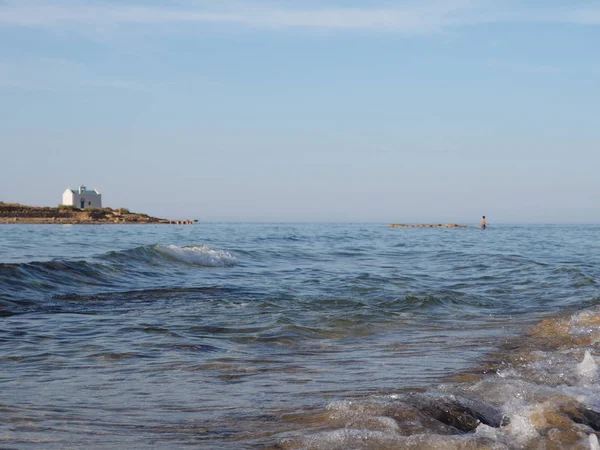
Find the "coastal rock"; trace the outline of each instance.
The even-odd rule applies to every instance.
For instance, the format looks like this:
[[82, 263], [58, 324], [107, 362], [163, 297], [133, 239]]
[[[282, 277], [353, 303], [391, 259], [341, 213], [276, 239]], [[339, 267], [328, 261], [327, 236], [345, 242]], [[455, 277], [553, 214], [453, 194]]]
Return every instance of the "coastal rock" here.
[[115, 210], [108, 208], [89, 209], [81, 210], [71, 207], [60, 206], [58, 207], [37, 207], [24, 205], [13, 203], [4, 203], [0, 202], [0, 224], [5, 223], [38, 224], [88, 224], [137, 223], [160, 224], [169, 223], [168, 220], [152, 217], [146, 214], [132, 213], [125, 209]]
[[508, 418], [503, 415], [500, 411], [490, 405], [485, 405], [469, 399], [452, 396], [435, 396], [416, 394], [406, 396], [404, 401], [412, 405], [426, 415], [463, 433], [473, 432], [480, 423], [496, 428], [508, 425]]
[[450, 223], [446, 224], [391, 224], [388, 226], [391, 228], [468, 228], [468, 225], [465, 225]]
[[584, 405], [579, 404], [577, 405], [564, 405], [562, 408], [562, 412], [574, 422], [580, 424], [588, 426], [595, 431], [600, 431], [600, 413], [597, 412], [589, 408]]

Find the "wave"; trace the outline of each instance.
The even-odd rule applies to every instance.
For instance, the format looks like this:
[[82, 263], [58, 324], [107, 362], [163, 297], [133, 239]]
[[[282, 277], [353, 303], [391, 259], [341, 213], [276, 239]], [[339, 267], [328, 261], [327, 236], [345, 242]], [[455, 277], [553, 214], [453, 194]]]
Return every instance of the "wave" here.
[[133, 299], [145, 299], [151, 297], [163, 297], [187, 295], [204, 294], [222, 295], [224, 293], [233, 292], [236, 290], [214, 286], [208, 286], [204, 287], [180, 287], [160, 288], [110, 292], [101, 292], [87, 295], [69, 292], [69, 293], [56, 294], [51, 297], [56, 300], [81, 302], [92, 301], [104, 301], [118, 299], [124, 299], [128, 300]]
[[154, 245], [142, 246], [131, 249], [119, 251], [112, 251], [97, 257], [98, 261], [114, 263], [129, 263], [140, 262], [149, 264], [154, 266], [158, 263], [176, 262], [207, 267], [223, 267], [232, 266], [237, 263], [237, 259], [227, 251], [221, 250], [215, 250], [205, 245], [195, 245], [183, 246], [156, 244]]
[[205, 245], [197, 246], [190, 246], [180, 247], [173, 245], [164, 246], [157, 245], [153, 248], [158, 252], [169, 257], [186, 263], [209, 267], [223, 267], [235, 265], [237, 262], [236, 258], [226, 251], [220, 250], [214, 250]]
[[573, 314], [544, 319], [524, 334], [487, 356], [481, 366], [451, 376], [442, 384], [425, 392], [412, 391], [329, 402], [324, 413], [318, 410], [312, 419], [303, 415], [297, 416], [302, 424], [314, 422], [314, 429], [285, 433], [279, 437], [280, 446], [287, 449], [404, 448], [410, 449], [429, 448], [463, 449], [488, 448], [506, 449], [529, 448], [599, 448], [600, 424], [600, 356], [600, 308], [596, 306]]
[[90, 290], [97, 291], [99, 287], [104, 290], [131, 289], [132, 280], [144, 281], [150, 279], [157, 282], [165, 276], [181, 272], [177, 266], [188, 265], [203, 267], [228, 267], [237, 264], [237, 258], [225, 251], [212, 249], [205, 245], [195, 246], [187, 246], [163, 245], [158, 244], [117, 251], [113, 251], [99, 255], [86, 260], [65, 260], [37, 261], [25, 263], [0, 263], [0, 301], [17, 301], [34, 300], [48, 297], [48, 293], [53, 294], [71, 292], [88, 294]]

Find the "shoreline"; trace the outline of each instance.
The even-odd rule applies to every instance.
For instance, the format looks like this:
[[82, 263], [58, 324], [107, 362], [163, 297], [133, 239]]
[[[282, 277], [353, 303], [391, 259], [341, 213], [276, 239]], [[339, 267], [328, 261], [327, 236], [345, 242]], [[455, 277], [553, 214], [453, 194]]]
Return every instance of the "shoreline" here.
[[5, 225], [158, 225], [169, 224], [169, 221], [151, 222], [121, 222], [99, 221], [86, 221], [82, 222], [74, 221], [4, 221], [0, 220], [0, 226]]

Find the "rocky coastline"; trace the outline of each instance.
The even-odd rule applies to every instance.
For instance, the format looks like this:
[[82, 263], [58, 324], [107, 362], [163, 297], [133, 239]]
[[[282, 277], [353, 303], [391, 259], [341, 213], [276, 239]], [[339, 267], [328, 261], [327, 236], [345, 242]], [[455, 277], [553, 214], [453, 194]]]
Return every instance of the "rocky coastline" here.
[[116, 209], [108, 208], [79, 209], [67, 206], [51, 207], [40, 207], [23, 205], [16, 203], [6, 203], [0, 202], [0, 224], [166, 224], [173, 223], [168, 220], [154, 217], [140, 213], [134, 213], [125, 208]]

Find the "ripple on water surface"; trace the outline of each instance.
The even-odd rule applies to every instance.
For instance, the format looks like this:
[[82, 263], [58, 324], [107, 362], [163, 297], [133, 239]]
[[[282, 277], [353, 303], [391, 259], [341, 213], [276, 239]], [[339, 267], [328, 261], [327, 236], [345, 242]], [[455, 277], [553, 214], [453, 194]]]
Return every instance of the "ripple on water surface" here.
[[[20, 228], [9, 226], [0, 237], [0, 247], [12, 252], [0, 262], [0, 409], [5, 420], [0, 425], [0, 445], [9, 448], [133, 448], [194, 446], [217, 449], [242, 448], [538, 448], [594, 448], [599, 419], [597, 359], [600, 336], [597, 304], [600, 267], [597, 227], [499, 227], [488, 230], [389, 230], [385, 225], [207, 224], [189, 227], [34, 227], [19, 239]], [[39, 247], [40, 260], [25, 256]], [[90, 247], [72, 244], [93, 237]], [[17, 240], [29, 243], [22, 251]]]

